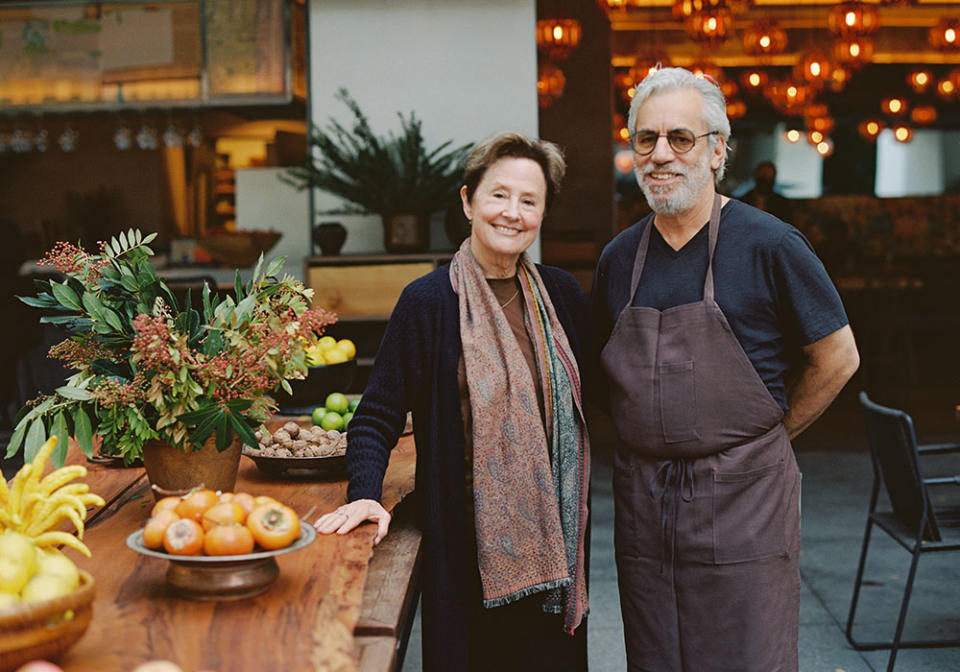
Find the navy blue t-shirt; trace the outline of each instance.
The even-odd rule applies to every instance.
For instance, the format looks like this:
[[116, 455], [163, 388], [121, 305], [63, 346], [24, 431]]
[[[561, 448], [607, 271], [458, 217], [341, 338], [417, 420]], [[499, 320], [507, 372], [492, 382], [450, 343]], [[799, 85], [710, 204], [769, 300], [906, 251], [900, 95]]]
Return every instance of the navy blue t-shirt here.
[[[800, 354], [799, 349], [844, 327], [848, 321], [838, 293], [809, 242], [797, 229], [762, 211], [732, 199], [722, 209], [714, 263], [715, 297], [739, 342], [775, 400], [787, 411], [785, 376]], [[673, 250], [653, 228], [647, 258], [633, 305], [650, 307], [660, 310], [702, 300], [708, 259], [708, 228], [706, 224], [681, 250]], [[652, 223], [652, 214], [621, 233], [606, 246], [599, 260], [593, 290], [593, 299], [597, 353], [603, 348], [621, 311], [627, 305], [635, 255], [644, 228]]]

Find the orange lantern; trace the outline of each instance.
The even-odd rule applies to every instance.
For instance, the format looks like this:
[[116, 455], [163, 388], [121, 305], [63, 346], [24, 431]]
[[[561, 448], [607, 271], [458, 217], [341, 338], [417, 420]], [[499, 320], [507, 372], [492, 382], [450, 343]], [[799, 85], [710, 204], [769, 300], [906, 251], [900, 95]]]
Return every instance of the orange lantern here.
[[879, 15], [874, 7], [857, 1], [841, 3], [833, 8], [828, 17], [829, 30], [834, 34], [846, 37], [864, 36], [874, 33], [879, 27]]
[[936, 121], [938, 114], [936, 109], [934, 106], [926, 104], [927, 105], [919, 105], [913, 108], [910, 113], [910, 117], [913, 122], [918, 125], [927, 125]]
[[796, 78], [808, 83], [818, 85], [829, 81], [831, 72], [833, 65], [825, 54], [817, 50], [810, 50], [801, 54], [801, 61], [796, 65], [794, 74]]
[[748, 69], [741, 76], [741, 82], [747, 90], [756, 91], [760, 91], [767, 85], [769, 78], [766, 72], [761, 69]]
[[910, 87], [917, 93], [922, 93], [926, 91], [934, 81], [932, 70], [919, 68], [910, 71], [907, 76], [907, 81]]
[[825, 140], [826, 136], [822, 131], [812, 130], [808, 132], [807, 137], [808, 141], [811, 145], [816, 146]]
[[675, 19], [682, 21], [689, 19], [695, 15], [703, 12], [722, 8], [726, 6], [726, 0], [675, 0], [672, 7], [672, 12]]
[[815, 145], [815, 149], [821, 157], [830, 157], [834, 152], [834, 142], [829, 138], [825, 138]]
[[791, 144], [795, 144], [802, 139], [803, 135], [797, 128], [792, 128], [785, 131], [784, 135], [784, 139]]
[[829, 116], [822, 116], [818, 117], [809, 118], [806, 123], [808, 129], [818, 131], [826, 136], [835, 128], [835, 120]]
[[735, 81], [725, 79], [720, 82], [720, 87], [724, 97], [728, 99], [733, 97], [739, 92], [739, 87]]
[[858, 133], [866, 139], [874, 142], [884, 127], [882, 122], [877, 119], [870, 118], [863, 121], [858, 125]]
[[874, 41], [870, 37], [852, 36], [850, 37], [841, 37], [834, 42], [833, 49], [833, 55], [838, 62], [849, 67], [857, 68], [870, 61], [873, 55], [875, 48]]
[[538, 103], [541, 108], [547, 108], [556, 100], [562, 96], [565, 88], [566, 79], [564, 73], [557, 67], [549, 63], [542, 63], [538, 69], [537, 92], [538, 90]]
[[537, 21], [536, 32], [538, 48], [552, 60], [565, 60], [577, 48], [581, 40], [582, 32], [579, 22], [571, 18], [551, 18]]
[[729, 8], [722, 6], [696, 13], [688, 18], [686, 22], [686, 29], [688, 34], [695, 42], [708, 47], [718, 46], [727, 40], [732, 29], [732, 14]]
[[884, 113], [893, 116], [899, 116], [905, 114], [909, 108], [906, 100], [900, 97], [890, 97], [885, 99], [881, 103], [881, 108]]
[[950, 78], [943, 78], [937, 84], [937, 91], [938, 95], [945, 99], [952, 99], [956, 94], [958, 89], [956, 84]]
[[946, 18], [940, 20], [937, 25], [931, 28], [928, 33], [928, 39], [930, 44], [937, 50], [947, 52], [960, 50], [960, 20], [952, 18], [948, 19]]
[[744, 51], [748, 54], [758, 56], [777, 54], [782, 53], [786, 48], [788, 41], [786, 31], [774, 21], [765, 20], [756, 22], [744, 29], [742, 40]]
[[911, 127], [905, 124], [897, 124], [892, 128], [894, 139], [899, 142], [906, 143], [912, 139], [913, 131]]
[[736, 120], [745, 116], [747, 111], [747, 105], [743, 100], [737, 99], [731, 99], [727, 101], [726, 108], [727, 115], [730, 120]]
[[848, 66], [838, 65], [831, 71], [829, 83], [829, 88], [833, 91], [840, 92], [845, 87], [851, 76], [851, 70]]

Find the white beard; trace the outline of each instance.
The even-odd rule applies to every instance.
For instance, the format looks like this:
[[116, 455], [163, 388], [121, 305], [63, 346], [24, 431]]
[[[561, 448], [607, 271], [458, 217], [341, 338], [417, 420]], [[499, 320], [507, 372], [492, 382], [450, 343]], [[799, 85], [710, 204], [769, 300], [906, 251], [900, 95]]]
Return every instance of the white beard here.
[[[670, 163], [658, 165], [650, 163], [641, 170], [634, 166], [635, 176], [648, 204], [655, 213], [673, 215], [681, 213], [695, 206], [705, 186], [713, 177], [709, 162], [711, 157], [707, 153], [700, 165], [690, 168]], [[667, 170], [681, 176], [679, 183], [675, 186], [662, 187], [648, 184], [644, 178], [648, 173]]]

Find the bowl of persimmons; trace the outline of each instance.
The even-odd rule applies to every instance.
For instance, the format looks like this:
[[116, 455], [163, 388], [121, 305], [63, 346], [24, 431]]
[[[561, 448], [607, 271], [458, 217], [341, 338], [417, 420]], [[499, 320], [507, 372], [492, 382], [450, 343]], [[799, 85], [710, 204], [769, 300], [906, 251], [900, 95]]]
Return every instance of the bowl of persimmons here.
[[127, 537], [127, 546], [140, 554], [169, 560], [166, 580], [181, 596], [201, 600], [231, 600], [245, 598], [265, 592], [279, 575], [279, 567], [274, 556], [301, 549], [315, 540], [317, 534], [311, 525], [302, 523], [293, 509], [273, 498], [241, 492], [218, 492], [200, 488], [181, 496], [165, 497], [156, 502], [144, 526]]

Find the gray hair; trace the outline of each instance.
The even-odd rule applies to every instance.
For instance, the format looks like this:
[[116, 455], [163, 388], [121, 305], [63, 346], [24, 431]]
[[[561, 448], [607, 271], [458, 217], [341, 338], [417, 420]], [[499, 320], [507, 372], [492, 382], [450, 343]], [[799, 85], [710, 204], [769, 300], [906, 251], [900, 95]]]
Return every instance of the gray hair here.
[[[665, 67], [651, 72], [636, 86], [628, 114], [628, 128], [631, 134], [635, 132], [639, 107], [648, 99], [658, 94], [685, 89], [694, 89], [700, 93], [703, 104], [703, 120], [709, 131], [714, 132], [723, 137], [727, 150], [724, 160], [714, 172], [715, 183], [719, 184], [725, 175], [726, 165], [731, 149], [730, 145], [731, 127], [726, 112], [726, 103], [724, 95], [712, 78], [695, 75], [687, 69], [676, 67]], [[708, 137], [711, 149], [715, 147], [718, 140], [714, 134]]]

